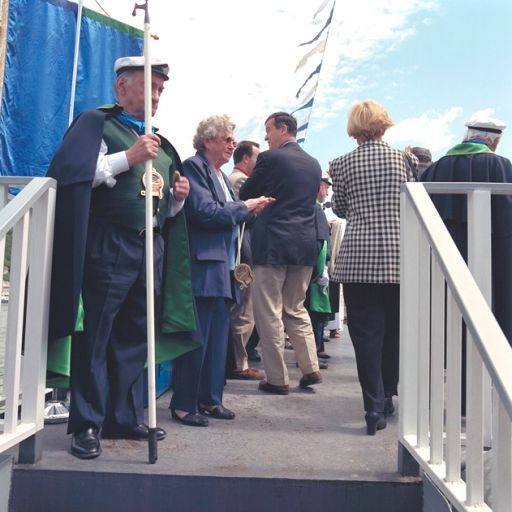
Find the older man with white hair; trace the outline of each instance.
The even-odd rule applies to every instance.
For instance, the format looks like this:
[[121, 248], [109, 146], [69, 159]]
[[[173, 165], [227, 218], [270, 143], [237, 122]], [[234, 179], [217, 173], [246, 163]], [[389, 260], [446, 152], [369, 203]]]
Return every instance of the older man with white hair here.
[[[483, 115], [476, 115], [465, 124], [467, 128], [463, 141], [449, 150], [446, 155], [429, 167], [420, 178], [422, 182], [475, 182], [512, 183], [512, 165], [509, 159], [495, 154], [499, 142], [506, 124], [499, 120]], [[493, 285], [493, 307], [495, 315], [508, 340], [512, 344], [512, 316], [510, 312], [512, 308], [512, 255], [512, 196], [493, 196], [492, 201], [492, 263]], [[464, 258], [467, 260], [467, 221], [466, 198], [460, 195], [434, 195], [433, 200], [439, 212]]]
[[[83, 333], [73, 340], [71, 358], [71, 406], [68, 432], [72, 434], [71, 453], [81, 459], [95, 458], [101, 454], [100, 438], [148, 439], [149, 431], [144, 421], [143, 400], [143, 373], [146, 356], [145, 194], [153, 195], [154, 287], [156, 300], [164, 288], [163, 267], [167, 244], [170, 225], [181, 226], [184, 220], [181, 210], [189, 191], [189, 180], [174, 171], [182, 168], [179, 156], [170, 143], [158, 133], [145, 134], [145, 117], [143, 57], [121, 57], [114, 63], [116, 103], [81, 114], [67, 133], [47, 173], [58, 181], [50, 324], [50, 340], [73, 334], [78, 310], [78, 298], [82, 297], [85, 312]], [[156, 59], [152, 61], [151, 96], [151, 114], [155, 114], [170, 69], [167, 64]], [[152, 160], [152, 184], [146, 184], [144, 177], [146, 160]], [[157, 428], [157, 439], [165, 438], [165, 430]], [[191, 289], [187, 300], [193, 309]], [[166, 264], [166, 276], [171, 271]]]

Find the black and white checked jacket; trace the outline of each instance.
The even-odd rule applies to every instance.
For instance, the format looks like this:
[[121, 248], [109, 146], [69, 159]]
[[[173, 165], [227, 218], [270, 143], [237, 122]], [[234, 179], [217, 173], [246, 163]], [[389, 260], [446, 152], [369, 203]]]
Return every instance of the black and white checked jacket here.
[[[415, 180], [407, 167], [404, 152], [391, 148], [385, 141], [369, 141], [360, 145], [357, 149], [330, 162], [329, 170], [333, 183], [332, 205], [334, 213], [347, 220], [346, 230], [336, 261], [332, 277], [333, 281], [345, 283], [399, 283], [400, 223], [400, 184]], [[416, 157], [412, 156], [413, 163], [417, 165]]]

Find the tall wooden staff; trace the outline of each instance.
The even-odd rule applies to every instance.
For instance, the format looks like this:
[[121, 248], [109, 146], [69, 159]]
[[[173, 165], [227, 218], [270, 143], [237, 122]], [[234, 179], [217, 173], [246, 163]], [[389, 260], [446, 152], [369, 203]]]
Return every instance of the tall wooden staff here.
[[[146, 273], [147, 307], [147, 356], [148, 378], [148, 415], [149, 437], [148, 441], [149, 463], [154, 464], [157, 459], [156, 405], [155, 376], [155, 335], [154, 312], [154, 264], [153, 241], [153, 196], [151, 192], [152, 188], [152, 160], [146, 160], [145, 165], [145, 181], [146, 185], [145, 206], [146, 240]], [[144, 84], [145, 134], [152, 134], [152, 91], [151, 82], [152, 74], [150, 50], [150, 26], [148, 0], [145, 0], [145, 4], [135, 4], [132, 14], [134, 17], [138, 8], [145, 11], [144, 24]]]

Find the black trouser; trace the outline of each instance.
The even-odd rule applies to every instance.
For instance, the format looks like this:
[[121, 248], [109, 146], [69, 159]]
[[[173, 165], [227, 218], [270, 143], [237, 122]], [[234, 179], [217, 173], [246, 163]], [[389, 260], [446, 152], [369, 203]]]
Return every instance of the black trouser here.
[[[82, 294], [84, 305], [84, 332], [73, 338], [71, 358], [71, 406], [68, 433], [76, 432], [87, 426], [107, 427], [113, 431], [132, 428], [143, 421], [143, 371], [147, 356], [145, 237], [132, 230], [100, 221], [90, 221], [88, 234]], [[154, 236], [154, 289], [156, 298], [160, 294], [163, 251], [163, 240], [159, 234]]]
[[384, 398], [396, 395], [399, 375], [399, 284], [343, 283], [343, 290], [347, 311], [347, 323], [351, 339], [354, 347], [359, 379], [362, 390], [365, 412], [383, 412]]
[[314, 334], [317, 353], [321, 353], [324, 352], [323, 332], [324, 330], [324, 321], [327, 313], [321, 313], [308, 310], [309, 315], [311, 320], [312, 328]]

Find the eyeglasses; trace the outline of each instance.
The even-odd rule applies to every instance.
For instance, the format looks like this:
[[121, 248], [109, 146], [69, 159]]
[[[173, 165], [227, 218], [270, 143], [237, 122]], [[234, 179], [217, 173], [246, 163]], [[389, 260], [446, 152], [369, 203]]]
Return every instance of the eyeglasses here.
[[231, 137], [225, 137], [220, 139], [228, 145], [232, 144], [234, 148], [235, 147], [237, 146], [237, 143], [235, 139]]

